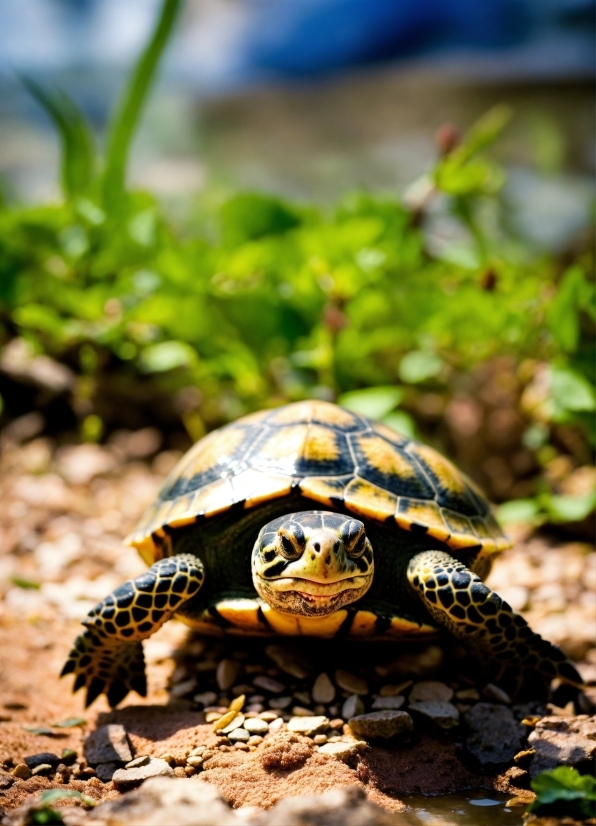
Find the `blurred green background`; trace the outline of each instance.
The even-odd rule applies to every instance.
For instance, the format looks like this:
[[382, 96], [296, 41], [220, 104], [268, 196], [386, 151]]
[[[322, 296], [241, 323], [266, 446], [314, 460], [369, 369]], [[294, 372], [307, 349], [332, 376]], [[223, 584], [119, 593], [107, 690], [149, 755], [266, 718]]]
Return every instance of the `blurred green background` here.
[[593, 201], [589, 180], [590, 94], [587, 84], [532, 86], [475, 86], [413, 69], [396, 73], [385, 68], [286, 90], [269, 87], [202, 103], [196, 119], [177, 95], [158, 94], [147, 112], [129, 175], [131, 143], [179, 7], [177, 0], [165, 0], [154, 32], [100, 136], [68, 94], [24, 77], [20, 80], [53, 121], [59, 141], [61, 195], [39, 203], [9, 175], [0, 215], [0, 423], [8, 434], [47, 433], [59, 442], [110, 440], [120, 431], [157, 427], [165, 446], [183, 449], [209, 430], [253, 410], [311, 397], [333, 400], [385, 422], [444, 451], [488, 492], [506, 522], [555, 523], [577, 532], [588, 531], [596, 497], [594, 465], [594, 360]]

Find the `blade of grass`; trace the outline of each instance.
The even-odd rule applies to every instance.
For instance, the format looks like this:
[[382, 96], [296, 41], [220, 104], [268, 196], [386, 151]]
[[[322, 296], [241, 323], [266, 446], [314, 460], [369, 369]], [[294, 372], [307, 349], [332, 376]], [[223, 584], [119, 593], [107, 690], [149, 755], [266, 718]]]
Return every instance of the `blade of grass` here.
[[171, 33], [180, 5], [180, 0], [164, 0], [156, 28], [150, 41], [139, 59], [128, 86], [112, 120], [108, 138], [103, 185], [104, 204], [108, 208], [116, 206], [124, 191], [126, 167], [130, 145], [158, 65]]
[[87, 191], [92, 180], [95, 163], [95, 144], [92, 129], [85, 116], [73, 100], [63, 91], [46, 89], [26, 75], [19, 75], [21, 82], [44, 109], [53, 121], [60, 134], [61, 140], [61, 183], [64, 195], [68, 200]]

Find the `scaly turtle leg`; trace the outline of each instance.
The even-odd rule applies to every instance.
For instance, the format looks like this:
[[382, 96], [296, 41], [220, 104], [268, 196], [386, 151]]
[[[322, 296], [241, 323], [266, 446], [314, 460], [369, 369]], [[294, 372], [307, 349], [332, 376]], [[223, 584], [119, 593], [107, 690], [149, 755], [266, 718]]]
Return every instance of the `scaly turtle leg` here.
[[155, 632], [180, 609], [183, 603], [198, 592], [204, 581], [204, 564], [194, 555], [184, 554], [160, 560], [140, 576], [123, 584], [90, 611], [83, 623], [87, 628], [76, 640], [60, 676], [75, 672], [74, 692], [86, 685], [87, 689], [85, 707], [89, 706], [102, 692], [106, 694], [111, 707], [115, 706], [132, 690], [145, 697], [147, 691], [142, 641]]
[[409, 582], [433, 618], [463, 642], [482, 661], [491, 660], [499, 666], [497, 679], [507, 673], [516, 675], [517, 689], [525, 682], [550, 685], [552, 679], [557, 678], [578, 688], [582, 687], [582, 678], [561, 650], [532, 631], [524, 619], [513, 611], [511, 607], [460, 561], [441, 551], [426, 551], [418, 554], [410, 561], [407, 574]]

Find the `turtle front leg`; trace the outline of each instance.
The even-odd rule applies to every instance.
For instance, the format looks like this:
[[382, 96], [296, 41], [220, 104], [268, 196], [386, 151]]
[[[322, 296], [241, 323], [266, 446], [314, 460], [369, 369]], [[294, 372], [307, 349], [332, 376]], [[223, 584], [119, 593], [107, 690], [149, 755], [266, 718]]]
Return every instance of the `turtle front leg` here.
[[497, 679], [506, 673], [515, 674], [518, 689], [526, 681], [531, 684], [538, 682], [548, 686], [553, 678], [557, 678], [578, 688], [582, 688], [582, 680], [576, 669], [559, 648], [545, 640], [531, 629], [523, 618], [514, 612], [507, 602], [483, 583], [480, 577], [446, 552], [426, 551], [418, 554], [410, 561], [407, 574], [409, 582], [433, 618], [458, 638], [482, 661], [491, 660], [499, 666]]
[[160, 560], [140, 576], [123, 584], [90, 611], [83, 623], [87, 628], [76, 640], [60, 676], [75, 672], [74, 693], [84, 686], [87, 688], [85, 706], [89, 706], [101, 693], [105, 693], [111, 706], [115, 706], [132, 690], [145, 697], [147, 689], [142, 641], [155, 632], [180, 609], [184, 603], [198, 592], [204, 582], [204, 565], [198, 558], [188, 553]]

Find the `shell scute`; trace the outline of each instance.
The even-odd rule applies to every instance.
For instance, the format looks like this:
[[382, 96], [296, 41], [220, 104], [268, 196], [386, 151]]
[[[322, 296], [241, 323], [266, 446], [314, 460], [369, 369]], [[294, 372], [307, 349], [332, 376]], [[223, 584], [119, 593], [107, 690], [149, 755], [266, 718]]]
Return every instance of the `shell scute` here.
[[344, 475], [353, 472], [353, 461], [344, 434], [321, 425], [313, 424], [295, 424], [280, 428], [275, 428], [268, 431], [262, 439], [250, 460], [250, 465], [260, 471], [279, 473], [300, 477], [314, 475]]
[[346, 433], [365, 429], [366, 425], [358, 415], [330, 403], [316, 400], [293, 403], [280, 408], [267, 417], [267, 424], [273, 426], [282, 426], [296, 424], [321, 424]]
[[397, 507], [397, 497], [386, 489], [378, 486], [365, 479], [356, 477], [347, 485], [344, 495], [344, 502], [347, 508], [357, 514], [377, 520], [382, 521], [394, 515]]
[[368, 432], [363, 434], [356, 434], [350, 438], [359, 475], [368, 480], [373, 484], [390, 492], [396, 496], [403, 495], [426, 499], [434, 498], [435, 493], [431, 485], [421, 475], [411, 457], [404, 451], [375, 433]]

